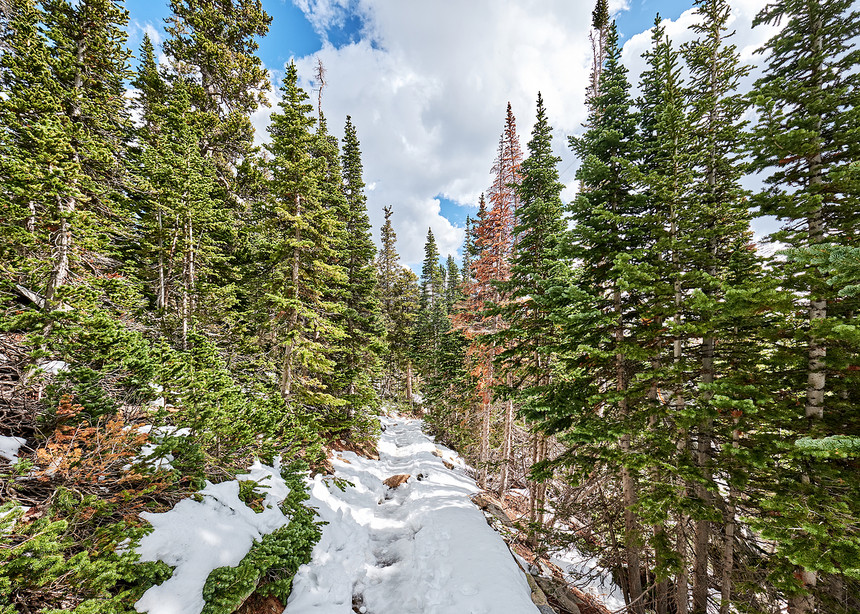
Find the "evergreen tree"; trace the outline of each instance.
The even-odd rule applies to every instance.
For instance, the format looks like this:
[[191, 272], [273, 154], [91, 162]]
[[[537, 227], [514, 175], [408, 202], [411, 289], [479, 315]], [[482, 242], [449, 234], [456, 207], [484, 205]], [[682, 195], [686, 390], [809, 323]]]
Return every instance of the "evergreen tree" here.
[[402, 378], [406, 380], [404, 387], [407, 391], [407, 398], [411, 398], [411, 339], [413, 335], [412, 328], [419, 301], [417, 278], [413, 272], [401, 264], [396, 248], [396, 235], [391, 222], [393, 211], [391, 205], [384, 208], [385, 221], [381, 229], [381, 244], [376, 261], [377, 271], [378, 294], [380, 299], [386, 344], [388, 348], [386, 364], [384, 370], [383, 395], [392, 395], [395, 391], [395, 382]]
[[[745, 109], [742, 98], [736, 92], [740, 80], [750, 69], [741, 65], [736, 47], [727, 41], [733, 34], [727, 31], [732, 10], [726, 0], [700, 0], [695, 7], [700, 20], [691, 28], [700, 35], [696, 41], [684, 46], [683, 53], [690, 71], [691, 118], [696, 155], [693, 161], [700, 178], [693, 193], [696, 200], [699, 245], [689, 264], [699, 273], [690, 285], [702, 294], [697, 306], [696, 333], [702, 340], [698, 349], [699, 383], [696, 396], [686, 408], [696, 413], [694, 461], [702, 477], [696, 491], [701, 507], [693, 512], [696, 519], [693, 560], [692, 613], [704, 613], [707, 609], [709, 579], [708, 570], [714, 498], [711, 493], [717, 491], [713, 475], [714, 439], [717, 435], [713, 402], [721, 371], [730, 367], [723, 361], [732, 350], [732, 339], [726, 336], [721, 320], [728, 283], [740, 287], [747, 279], [749, 269], [754, 266], [754, 252], [746, 248], [751, 239], [746, 195], [740, 184], [742, 169], [739, 161], [744, 125], [741, 119]], [[718, 337], [721, 349], [717, 351]]]
[[346, 239], [344, 267], [347, 275], [344, 319], [346, 331], [345, 369], [341, 371], [341, 378], [345, 385], [347, 399], [351, 411], [375, 407], [378, 401], [373, 382], [379, 372], [379, 363], [383, 348], [383, 330], [381, 306], [377, 292], [377, 281], [373, 262], [375, 250], [370, 234], [370, 224], [367, 214], [359, 142], [351, 118], [347, 115], [343, 145], [342, 161], [343, 169], [343, 188], [348, 207], [345, 229]]
[[272, 140], [266, 147], [272, 158], [268, 168], [271, 176], [270, 252], [269, 273], [265, 302], [271, 315], [273, 357], [280, 367], [279, 390], [284, 399], [294, 407], [337, 408], [346, 402], [334, 398], [323, 383], [332, 373], [334, 363], [329, 356], [330, 347], [343, 338], [343, 331], [331, 318], [340, 311], [340, 306], [325, 299], [329, 288], [342, 282], [345, 276], [330, 238], [338, 234], [338, 220], [332, 211], [324, 206], [321, 191], [325, 169], [323, 161], [313, 154], [318, 141], [311, 131], [315, 123], [307, 94], [298, 85], [296, 64], [290, 63], [281, 90], [282, 97], [269, 129]]
[[[790, 247], [788, 261], [776, 265], [793, 303], [793, 312], [806, 314], [797, 320], [789, 315], [781, 326], [783, 337], [794, 338], [795, 343], [781, 343], [788, 372], [804, 375], [787, 383], [778, 399], [799, 439], [797, 448], [783, 451], [792, 469], [776, 477], [778, 484], [769, 498], [768, 507], [779, 510], [779, 517], [772, 516], [766, 531], [778, 542], [780, 550], [797, 567], [803, 586], [794, 588], [790, 606], [791, 612], [813, 612], [816, 592], [822, 598], [827, 587], [816, 589], [817, 573], [832, 574], [858, 568], [860, 549], [856, 530], [841, 519], [857, 514], [858, 492], [838, 485], [858, 482], [844, 473], [850, 468], [825, 452], [832, 437], [858, 436], [857, 421], [850, 418], [857, 403], [858, 379], [850, 365], [857, 363], [856, 321], [857, 297], [849, 289], [852, 283], [830, 265], [857, 248], [857, 169], [860, 144], [857, 137], [860, 51], [855, 48], [860, 28], [860, 14], [848, 0], [814, 4], [785, 0], [765, 6], [753, 24], [786, 24], [760, 51], [767, 54], [766, 70], [751, 94], [759, 120], [750, 143], [754, 169], [770, 172], [765, 181], [769, 188], [755, 198], [761, 212], [783, 220], [783, 228], [773, 236]], [[845, 516], [824, 518], [810, 514], [809, 504], [820, 510], [844, 509]], [[830, 527], [826, 537], [814, 528], [822, 523]], [[802, 417], [795, 412], [798, 402], [805, 406]], [[820, 445], [818, 457], [810, 451]]]
[[195, 127], [200, 129], [202, 155], [212, 158], [222, 178], [230, 175], [240, 156], [247, 152], [253, 140], [253, 127], [249, 117], [261, 104], [266, 105], [265, 93], [270, 87], [267, 72], [255, 53], [259, 46], [255, 38], [267, 35], [271, 18], [263, 9], [260, 0], [170, 0], [171, 15], [167, 20], [165, 50], [177, 75], [193, 84], [190, 91]]
[[8, 25], [11, 37], [9, 50], [4, 52], [3, 87], [10, 94], [4, 101], [4, 122], [8, 127], [4, 140], [9, 148], [8, 185], [13, 189], [41, 176], [47, 191], [31, 183], [32, 194], [11, 198], [12, 227], [23, 227], [14, 240], [30, 245], [23, 269], [35, 277], [23, 280], [44, 292], [44, 308], [56, 306], [56, 293], [66, 286], [72, 273], [87, 275], [95, 265], [81, 266], [87, 253], [103, 253], [110, 244], [111, 233], [116, 231], [121, 210], [121, 193], [126, 185], [123, 151], [130, 136], [128, 115], [122, 96], [128, 53], [125, 47], [126, 12], [109, 0], [90, 0], [72, 4], [63, 0], [50, 0], [37, 9], [29, 2], [18, 4]]
[[[513, 371], [515, 380], [524, 383], [517, 393], [522, 400], [522, 412], [531, 422], [541, 425], [546, 419], [544, 394], [552, 383], [553, 347], [557, 342], [558, 326], [550, 310], [550, 297], [566, 282], [568, 265], [561, 260], [559, 250], [565, 228], [560, 195], [563, 185], [559, 182], [558, 159], [552, 152], [551, 127], [548, 122], [542, 96], [538, 92], [536, 119], [527, 148], [529, 153], [520, 168], [521, 181], [516, 189], [519, 204], [515, 213], [514, 239], [515, 245], [509, 282], [498, 285], [508, 300], [498, 312], [509, 327], [499, 333], [499, 345], [503, 346], [502, 363], [504, 369]], [[542, 483], [530, 484], [530, 520], [537, 525], [543, 524], [546, 485]], [[546, 457], [546, 437], [539, 434], [534, 439], [532, 459], [536, 465]]]
[[449, 327], [445, 302], [445, 271], [440, 262], [440, 254], [431, 229], [429, 227], [424, 249], [425, 254], [419, 284], [419, 304], [414, 331], [413, 350], [422, 374], [429, 380], [434, 380], [438, 374], [438, 354], [442, 336]]
[[[569, 338], [577, 344], [581, 359], [588, 362], [590, 377], [598, 376], [598, 381], [584, 382], [579, 386], [590, 391], [586, 403], [601, 407], [601, 421], [606, 429], [595, 428], [592, 437], [609, 440], [617, 436], [621, 450], [620, 469], [624, 502], [624, 538], [627, 573], [624, 587], [633, 612], [644, 612], [640, 574], [640, 522], [636, 514], [640, 476], [632, 455], [634, 434], [641, 432], [645, 418], [636, 379], [639, 357], [636, 350], [639, 315], [639, 289], [629, 285], [627, 270], [647, 257], [644, 249], [649, 242], [645, 199], [633, 189], [640, 146], [637, 133], [637, 118], [632, 108], [626, 67], [622, 66], [615, 23], [609, 27], [606, 62], [601, 73], [597, 97], [590, 102], [589, 128], [581, 138], [569, 141], [583, 162], [577, 174], [583, 188], [571, 207], [574, 223], [568, 257], [582, 263], [579, 279], [581, 310], [591, 318], [575, 318], [568, 330]], [[579, 409], [587, 416], [587, 407]]]
[[[137, 273], [141, 278], [154, 281], [157, 308], [170, 336], [178, 322], [178, 338], [183, 349], [187, 348], [189, 330], [195, 313], [205, 292], [200, 286], [200, 278], [220, 255], [214, 239], [219, 222], [213, 197], [215, 178], [214, 168], [201, 154], [197, 146], [198, 136], [189, 123], [190, 95], [182, 82], [177, 82], [171, 90], [165, 103], [159, 107], [162, 114], [157, 130], [148, 136], [149, 141], [140, 156], [143, 194], [138, 224], [140, 258], [138, 264], [147, 268]], [[155, 269], [154, 276], [147, 269]]]
[[[4, 238], [0, 247], [5, 277], [12, 283], [5, 290], [15, 293], [15, 283], [47, 298], [40, 306], [51, 308], [53, 295], [68, 275], [71, 229], [80, 214], [78, 204], [83, 198], [83, 170], [74, 145], [72, 119], [65, 114], [64, 99], [68, 94], [59, 85], [53, 74], [50, 45], [41, 32], [42, 15], [30, 0], [19, 0], [14, 3], [7, 27], [7, 47], [0, 57], [0, 73], [3, 94], [0, 98], [0, 120], [3, 128], [0, 132], [2, 187], [0, 191], [3, 214], [0, 218]], [[63, 228], [65, 242], [53, 253], [52, 228]]]

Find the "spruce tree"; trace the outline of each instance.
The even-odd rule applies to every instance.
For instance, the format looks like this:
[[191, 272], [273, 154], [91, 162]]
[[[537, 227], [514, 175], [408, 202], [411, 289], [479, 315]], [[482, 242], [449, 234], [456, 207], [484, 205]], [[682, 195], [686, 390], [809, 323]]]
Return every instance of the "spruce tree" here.
[[[548, 122], [542, 96], [537, 94], [536, 119], [527, 148], [528, 154], [520, 168], [521, 181], [517, 187], [518, 206], [515, 214], [514, 237], [515, 244], [509, 281], [498, 286], [508, 299], [498, 312], [509, 327], [498, 334], [499, 344], [505, 347], [500, 359], [504, 369], [513, 371], [515, 380], [523, 384], [516, 394], [522, 402], [521, 413], [543, 431], [547, 421], [545, 395], [553, 382], [554, 347], [557, 343], [558, 324], [551, 313], [551, 296], [567, 283], [568, 265], [560, 259], [559, 248], [562, 242], [565, 228], [560, 194], [564, 186], [559, 180], [558, 159], [552, 152], [551, 127]], [[536, 528], [543, 525], [546, 483], [530, 483], [530, 520]], [[546, 436], [536, 433], [533, 443], [532, 457], [533, 465], [542, 462], [546, 456]]]
[[281, 99], [269, 129], [272, 139], [266, 148], [272, 157], [269, 164], [271, 198], [271, 213], [268, 220], [270, 247], [269, 271], [265, 302], [272, 319], [270, 326], [274, 358], [280, 369], [278, 389], [285, 400], [295, 409], [300, 407], [336, 409], [346, 403], [333, 397], [324, 382], [332, 373], [334, 362], [329, 356], [332, 345], [342, 340], [343, 331], [331, 318], [339, 312], [339, 306], [326, 299], [330, 287], [342, 282], [345, 275], [331, 241], [338, 231], [338, 221], [334, 213], [324, 205], [321, 190], [326, 170], [322, 159], [314, 154], [318, 143], [312, 129], [315, 123], [306, 92], [299, 87], [296, 65], [291, 62], [281, 88]]
[[695, 524], [692, 613], [704, 613], [707, 609], [709, 578], [708, 570], [714, 499], [714, 438], [718, 436], [713, 403], [722, 370], [730, 368], [725, 360], [738, 340], [727, 337], [721, 319], [728, 283], [739, 287], [747, 281], [748, 272], [754, 265], [754, 251], [747, 249], [751, 236], [746, 195], [740, 184], [741, 175], [740, 154], [744, 125], [741, 119], [745, 109], [742, 98], [736, 93], [739, 82], [749, 69], [741, 65], [736, 47], [728, 42], [733, 33], [727, 31], [732, 10], [726, 0], [700, 0], [696, 5], [696, 12], [700, 19], [692, 28], [700, 36], [697, 40], [684, 46], [683, 53], [691, 74], [690, 81], [691, 117], [696, 155], [693, 162], [700, 178], [693, 192], [696, 201], [699, 249], [691, 255], [690, 267], [696, 270], [697, 276], [690, 285], [701, 293], [702, 300], [698, 301], [695, 333], [703, 340], [698, 348], [699, 372], [699, 390], [687, 408], [698, 415], [695, 429], [696, 449], [693, 457], [702, 481], [695, 492], [702, 507], [695, 511]]
[[379, 363], [383, 348], [383, 332], [381, 308], [377, 291], [377, 281], [373, 262], [375, 250], [370, 234], [370, 224], [367, 213], [359, 142], [351, 118], [347, 116], [343, 141], [342, 163], [343, 171], [343, 189], [347, 203], [345, 259], [343, 264], [346, 271], [346, 295], [344, 301], [344, 320], [346, 331], [345, 369], [340, 372], [346, 388], [346, 397], [351, 411], [375, 408], [378, 402], [373, 383], [379, 372]]
[[[41, 4], [39, 9], [27, 1], [16, 5], [9, 23], [10, 45], [3, 59], [5, 144], [9, 148], [8, 185], [13, 188], [36, 179], [28, 194], [10, 198], [11, 218], [20, 217], [23, 233], [15, 232], [17, 240], [29, 244], [25, 280], [45, 295], [41, 305], [49, 310], [57, 304], [56, 296], [74, 274], [89, 275], [94, 263], [83, 266], [84, 253], [105, 253], [120, 223], [122, 193], [127, 186], [124, 150], [130, 137], [129, 116], [123, 100], [123, 81], [128, 74], [124, 27], [128, 16], [114, 1], [90, 0], [72, 4], [62, 0], [53, 0]], [[37, 187], [43, 181], [46, 188]]]
[[15, 284], [20, 284], [43, 298], [40, 307], [52, 308], [52, 296], [68, 274], [70, 245], [59, 246], [54, 257], [52, 229], [64, 228], [68, 239], [79, 213], [77, 204], [84, 198], [82, 168], [73, 139], [74, 131], [72, 120], [65, 112], [64, 99], [68, 95], [55, 79], [49, 43], [42, 34], [40, 25], [44, 17], [31, 0], [17, 0], [13, 6], [7, 27], [7, 47], [0, 56], [0, 73], [3, 94], [0, 98], [0, 144], [3, 154], [0, 158], [1, 190], [3, 213], [0, 217], [3, 239], [0, 249], [5, 277], [12, 283], [4, 291], [16, 292]]
[[[786, 368], [803, 376], [787, 384], [789, 390], [806, 390], [781, 395], [780, 405], [791, 417], [791, 427], [808, 447], [784, 450], [792, 470], [776, 477], [781, 487], [775, 488], [767, 506], [780, 512], [771, 518], [766, 531], [778, 541], [780, 552], [798, 567], [801, 582], [790, 602], [791, 612], [811, 612], [815, 607], [815, 594], [822, 598], [824, 589], [816, 589], [817, 573], [831, 574], [860, 566], [857, 530], [838, 518], [809, 515], [809, 504], [820, 510], [844, 509], [847, 515], [857, 515], [858, 492], [836, 485], [857, 482], [844, 474], [848, 467], [826, 452], [833, 437], [858, 435], [857, 421], [850, 418], [857, 403], [858, 377], [850, 365], [857, 363], [856, 319], [857, 297], [848, 288], [854, 283], [830, 266], [858, 247], [857, 200], [857, 168], [860, 143], [857, 138], [860, 52], [855, 47], [860, 28], [860, 15], [849, 0], [815, 3], [784, 0], [766, 6], [755, 19], [754, 25], [781, 23], [785, 25], [760, 51], [766, 54], [766, 70], [750, 95], [759, 119], [749, 145], [755, 170], [768, 172], [765, 181], [769, 187], [754, 199], [762, 213], [775, 215], [784, 225], [773, 237], [790, 247], [787, 261], [776, 265], [794, 306], [792, 312], [805, 314], [796, 320], [790, 314], [779, 328], [796, 342], [782, 345]], [[830, 527], [826, 537], [815, 530], [820, 522]], [[799, 402], [804, 408], [801, 416], [795, 409]]]
[[598, 376], [598, 382], [580, 384], [581, 388], [592, 388], [587, 403], [601, 406], [601, 420], [605, 426], [594, 430], [604, 437], [617, 436], [621, 450], [620, 469], [625, 510], [624, 539], [627, 567], [625, 591], [634, 611], [644, 612], [640, 574], [640, 522], [636, 514], [640, 476], [631, 455], [635, 447], [634, 435], [642, 431], [645, 421], [637, 375], [640, 368], [636, 342], [639, 335], [639, 289], [630, 284], [628, 269], [647, 257], [644, 249], [650, 241], [646, 200], [633, 189], [640, 147], [637, 132], [637, 118], [632, 106], [626, 69], [622, 64], [615, 23], [609, 26], [606, 62], [601, 73], [597, 95], [590, 103], [589, 130], [579, 139], [570, 139], [571, 145], [583, 161], [577, 175], [583, 188], [570, 207], [575, 224], [567, 257], [582, 263], [579, 278], [581, 310], [591, 318], [573, 318], [569, 334], [583, 360], [589, 362], [591, 377]]
[[154, 285], [156, 307], [169, 336], [176, 338], [183, 349], [187, 348], [189, 331], [195, 314], [200, 307], [205, 291], [200, 282], [220, 254], [214, 239], [219, 223], [216, 206], [213, 201], [215, 170], [199, 151], [197, 133], [189, 124], [190, 96], [183, 82], [176, 82], [160, 110], [157, 131], [145, 137], [148, 141], [140, 156], [143, 195], [139, 202], [138, 226], [139, 264], [145, 267], [137, 274]]
[[419, 306], [414, 329], [413, 351], [423, 376], [432, 381], [437, 377], [440, 343], [442, 336], [450, 326], [447, 315], [444, 297], [445, 293], [445, 271], [440, 262], [440, 254], [431, 228], [429, 227], [424, 249], [425, 255], [419, 280]]
[[164, 51], [171, 59], [171, 65], [177, 76], [193, 83], [190, 93], [194, 112], [194, 122], [201, 135], [201, 153], [213, 159], [221, 177], [230, 175], [240, 156], [247, 152], [253, 140], [253, 128], [249, 116], [261, 105], [267, 105], [265, 93], [270, 87], [267, 72], [255, 53], [259, 46], [255, 38], [267, 35], [271, 17], [263, 10], [261, 0], [170, 0], [171, 16], [166, 19], [168, 37], [164, 44]]
[[[415, 274], [400, 263], [400, 258], [396, 248], [396, 235], [391, 220], [393, 213], [392, 206], [384, 207], [385, 221], [381, 229], [381, 245], [376, 260], [377, 272], [378, 294], [380, 299], [386, 344], [388, 348], [383, 385], [383, 395], [394, 395], [397, 389], [405, 390], [411, 387], [411, 341], [413, 334], [412, 328], [419, 301], [419, 293]], [[405, 380], [402, 387], [396, 386], [396, 382], [401, 379]], [[408, 391], [407, 398], [412, 394]]]

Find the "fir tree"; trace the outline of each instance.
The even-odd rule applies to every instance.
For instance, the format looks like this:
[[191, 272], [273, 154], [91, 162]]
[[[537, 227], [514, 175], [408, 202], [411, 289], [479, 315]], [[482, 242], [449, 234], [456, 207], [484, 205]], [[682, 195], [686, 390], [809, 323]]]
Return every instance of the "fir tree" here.
[[198, 136], [189, 124], [190, 96], [183, 83], [178, 81], [171, 90], [165, 103], [160, 108], [163, 115], [158, 121], [158, 129], [150, 137], [140, 157], [144, 197], [141, 202], [138, 230], [141, 262], [148, 269], [155, 269], [154, 276], [145, 269], [139, 275], [154, 282], [157, 308], [171, 334], [177, 321], [181, 346], [186, 349], [193, 316], [201, 301], [200, 276], [206, 273], [219, 254], [213, 238], [219, 222], [213, 198], [215, 178], [214, 169], [197, 148]]
[[[516, 189], [518, 200], [514, 227], [515, 247], [509, 281], [498, 286], [509, 299], [499, 313], [508, 326], [499, 336], [499, 344], [505, 347], [502, 356], [503, 368], [514, 371], [516, 380], [524, 383], [518, 395], [522, 400], [522, 412], [533, 423], [541, 424], [545, 419], [545, 406], [542, 396], [552, 381], [553, 358], [558, 328], [550, 312], [550, 298], [565, 282], [568, 266], [560, 260], [559, 250], [565, 228], [560, 195], [563, 185], [559, 182], [558, 159], [552, 152], [551, 127], [548, 122], [542, 96], [538, 92], [536, 119], [527, 148], [528, 154], [520, 168], [521, 181]], [[546, 484], [530, 484], [530, 521], [542, 526]], [[542, 435], [536, 435], [533, 447], [532, 463], [539, 463], [546, 457], [546, 438]]]
[[282, 97], [269, 129], [272, 139], [267, 148], [272, 157], [270, 164], [272, 208], [270, 220], [270, 269], [266, 300], [272, 315], [274, 358], [280, 366], [279, 390], [284, 399], [294, 406], [337, 408], [345, 403], [332, 397], [322, 381], [332, 373], [335, 364], [328, 355], [331, 345], [343, 338], [343, 332], [331, 318], [339, 311], [339, 306], [325, 300], [328, 289], [334, 284], [342, 283], [344, 273], [329, 238], [337, 234], [338, 221], [333, 212], [324, 206], [320, 188], [325, 170], [323, 161], [313, 153], [317, 143], [311, 130], [315, 123], [307, 95], [299, 86], [296, 66], [290, 63], [281, 90]]
[[260, 0], [170, 0], [171, 16], [166, 20], [168, 37], [164, 44], [165, 53], [170, 57], [177, 76], [194, 83], [190, 93], [193, 107], [195, 124], [201, 131], [201, 153], [213, 159], [220, 175], [229, 174], [240, 156], [247, 152], [253, 138], [253, 127], [249, 117], [261, 104], [266, 105], [265, 93], [270, 87], [267, 73], [255, 52], [259, 47], [254, 37], [266, 36], [271, 18], [263, 9]]
[[[51, 228], [63, 228], [66, 239], [71, 240], [71, 229], [79, 215], [78, 204], [83, 198], [83, 170], [74, 145], [72, 119], [65, 114], [64, 99], [67, 95], [55, 78], [52, 67], [51, 50], [39, 27], [43, 17], [30, 0], [15, 1], [8, 24], [7, 48], [0, 56], [0, 73], [3, 95], [0, 99], [0, 118], [3, 128], [0, 138], [3, 154], [0, 160], [3, 187], [1, 191], [3, 214], [0, 218], [3, 234], [2, 249], [4, 271], [13, 284], [21, 284], [49, 299], [39, 306], [50, 308], [52, 296], [68, 275], [70, 242], [58, 247], [54, 257]], [[15, 292], [14, 285], [5, 290]]]
[[709, 578], [708, 571], [712, 513], [707, 508], [713, 505], [713, 472], [713, 439], [716, 435], [712, 402], [715, 394], [714, 385], [719, 378], [722, 359], [730, 352], [732, 345], [730, 338], [720, 339], [721, 351], [717, 352], [717, 339], [723, 335], [720, 318], [728, 280], [740, 287], [752, 263], [744, 254], [755, 254], [746, 248], [751, 239], [748, 207], [745, 193], [740, 184], [742, 170], [739, 160], [744, 126], [741, 118], [745, 109], [741, 98], [735, 93], [740, 80], [750, 69], [741, 65], [736, 47], [727, 41], [733, 34], [727, 31], [731, 12], [726, 0], [701, 0], [695, 4], [700, 21], [691, 28], [701, 36], [682, 50], [690, 70], [691, 120], [697, 154], [693, 160], [700, 178], [693, 195], [696, 200], [699, 249], [692, 253], [690, 265], [699, 275], [691, 284], [706, 299], [699, 302], [696, 334], [702, 339], [699, 349], [699, 392], [687, 409], [697, 412], [695, 462], [703, 480], [697, 488], [697, 495], [704, 507], [696, 512], [692, 599], [694, 613], [704, 613], [707, 608]]
[[[592, 317], [574, 319], [568, 333], [570, 339], [579, 345], [582, 359], [589, 363], [591, 376], [598, 375], [599, 381], [580, 385], [593, 391], [586, 402], [601, 406], [602, 421], [612, 434], [620, 434], [619, 443], [622, 453], [620, 468], [625, 509], [625, 552], [627, 567], [625, 589], [634, 611], [643, 612], [639, 549], [640, 527], [634, 509], [638, 501], [639, 478], [637, 469], [631, 461], [634, 435], [644, 427], [644, 414], [637, 401], [642, 397], [634, 383], [639, 359], [635, 346], [637, 324], [640, 320], [638, 288], [630, 287], [626, 278], [629, 267], [644, 259], [643, 249], [649, 242], [645, 201], [634, 189], [634, 172], [639, 152], [636, 115], [633, 111], [626, 68], [622, 65], [616, 27], [612, 23], [607, 37], [607, 59], [600, 76], [597, 96], [590, 103], [589, 128], [581, 139], [571, 139], [570, 143], [583, 162], [577, 174], [583, 190], [570, 207], [575, 222], [568, 257], [582, 263], [579, 283], [583, 293], [581, 310]], [[602, 395], [595, 386], [605, 391]]]
[[375, 251], [370, 234], [370, 224], [367, 214], [359, 142], [351, 118], [347, 115], [343, 145], [342, 161], [343, 171], [343, 188], [348, 207], [345, 229], [346, 233], [345, 257], [344, 266], [346, 270], [345, 325], [347, 335], [345, 369], [341, 374], [346, 386], [346, 398], [352, 411], [375, 407], [378, 400], [372, 384], [379, 372], [379, 362], [383, 347], [382, 342], [383, 330], [381, 308], [377, 292], [377, 281], [373, 262]]
[[394, 393], [396, 381], [401, 378], [405, 379], [404, 389], [408, 389], [407, 398], [411, 398], [411, 365], [410, 361], [412, 328], [419, 301], [419, 294], [416, 275], [400, 263], [400, 258], [396, 248], [396, 235], [391, 220], [393, 213], [392, 207], [388, 206], [384, 208], [385, 221], [381, 229], [381, 245], [376, 259], [378, 291], [381, 304], [383, 322], [385, 330], [385, 339], [388, 349], [383, 388], [383, 394], [390, 395]]
[[415, 322], [413, 347], [416, 358], [423, 375], [433, 381], [438, 376], [438, 353], [442, 336], [449, 327], [445, 302], [445, 271], [440, 262], [440, 254], [432, 231], [429, 227], [424, 249], [425, 256], [419, 281], [419, 307]]
[[[781, 325], [785, 335], [796, 337], [797, 344], [784, 344], [786, 367], [805, 376], [789, 384], [789, 389], [805, 389], [805, 395], [791, 393], [783, 395], [782, 406], [792, 415], [797, 402], [803, 402], [803, 416], [795, 415], [792, 426], [799, 435], [825, 440], [832, 435], [857, 435], [856, 422], [847, 417], [857, 403], [857, 378], [848, 365], [856, 364], [859, 345], [850, 332], [856, 329], [857, 296], [845, 291], [846, 280], [830, 267], [830, 254], [846, 254], [857, 247], [857, 163], [860, 144], [857, 137], [860, 53], [855, 45], [860, 29], [860, 15], [849, 1], [806, 3], [786, 0], [766, 6], [754, 20], [754, 25], [785, 23], [784, 27], [760, 50], [768, 55], [765, 74], [756, 84], [751, 96], [759, 119], [750, 146], [755, 170], [770, 172], [765, 180], [769, 188], [755, 198], [760, 211], [783, 220], [783, 228], [773, 236], [790, 247], [788, 261], [779, 265], [784, 286], [790, 291], [795, 312], [806, 312], [799, 327], [791, 316]], [[858, 482], [845, 477], [846, 467], [835, 461], [813, 462], [802, 452], [792, 464], [793, 471], [781, 476], [790, 493], [784, 498], [776, 488], [768, 507], [779, 509], [780, 521], [773, 520], [768, 528], [789, 560], [800, 568], [803, 594], [795, 594], [790, 603], [791, 612], [811, 612], [815, 607], [814, 592], [817, 572], [829, 573], [858, 567], [858, 533], [839, 519], [812, 519], [808, 513], [808, 501], [825, 510], [847, 505], [856, 515], [857, 491], [845, 492], [832, 480]], [[830, 526], [828, 537], [821, 536], [813, 527], [821, 521]], [[830, 547], [839, 542], [838, 556]]]

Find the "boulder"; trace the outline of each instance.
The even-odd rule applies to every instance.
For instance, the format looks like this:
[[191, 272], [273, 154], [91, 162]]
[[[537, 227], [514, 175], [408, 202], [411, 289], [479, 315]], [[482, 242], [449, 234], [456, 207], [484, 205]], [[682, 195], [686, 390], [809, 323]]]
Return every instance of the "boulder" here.
[[549, 599], [551, 599], [565, 610], [571, 614], [580, 614], [579, 605], [583, 603], [582, 600], [578, 599], [572, 592], [568, 590], [566, 585], [553, 578], [538, 576], [535, 579], [537, 583], [542, 589]]
[[383, 481], [383, 484], [389, 488], [394, 489], [403, 484], [411, 477], [409, 474], [399, 474], [390, 477]]

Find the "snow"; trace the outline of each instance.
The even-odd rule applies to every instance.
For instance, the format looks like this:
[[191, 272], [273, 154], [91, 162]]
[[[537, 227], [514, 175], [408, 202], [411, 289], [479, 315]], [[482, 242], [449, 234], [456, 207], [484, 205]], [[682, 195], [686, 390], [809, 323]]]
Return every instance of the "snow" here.
[[[171, 463], [174, 459], [173, 455], [168, 453], [160, 457], [154, 457], [157, 448], [162, 442], [165, 436], [171, 435], [176, 436], [189, 436], [191, 432], [189, 428], [179, 428], [169, 425], [158, 427], [151, 425], [143, 425], [137, 429], [137, 432], [150, 435], [149, 442], [144, 444], [139, 455], [135, 458], [134, 463], [143, 463], [157, 470], [168, 470], [172, 469]], [[131, 464], [123, 466], [123, 470], [127, 470], [131, 468]]]
[[[154, 614], [198, 614], [204, 607], [202, 589], [209, 574], [220, 566], [236, 566], [246, 556], [255, 541], [287, 524], [289, 520], [277, 506], [290, 493], [277, 468], [265, 466], [257, 462], [250, 469], [248, 474], [240, 476], [235, 480], [218, 484], [209, 484], [201, 491], [202, 501], [184, 499], [166, 513], [142, 513], [141, 517], [151, 523], [155, 530], [143, 538], [136, 549], [141, 561], [162, 561], [175, 568], [172, 577], [160, 585], [150, 588], [135, 605], [136, 611]], [[239, 480], [253, 480], [267, 486], [262, 513], [256, 513], [239, 498]]]
[[[368, 614], [443, 614], [536, 613], [526, 580], [500, 536], [489, 527], [482, 513], [468, 499], [478, 488], [465, 473], [462, 461], [451, 451], [435, 444], [421, 432], [421, 420], [382, 418], [385, 429], [379, 443], [380, 461], [374, 461], [346, 451], [334, 456], [335, 478], [351, 482], [341, 490], [335, 479], [316, 476], [311, 483], [311, 504], [327, 524], [310, 563], [298, 569], [285, 614], [350, 614], [356, 610]], [[408, 482], [392, 490], [381, 482], [397, 474], [410, 474]], [[442, 460], [454, 463], [455, 470], [446, 469]]]
[[66, 362], [59, 360], [50, 361], [40, 365], [40, 367], [44, 373], [55, 375], [63, 371], [68, 370], [69, 366]]
[[602, 568], [597, 560], [582, 553], [572, 546], [569, 550], [554, 555], [550, 560], [565, 571], [566, 580], [587, 594], [594, 596], [610, 610], [614, 611], [626, 608], [622, 589], [613, 580], [610, 572]]
[[26, 438], [15, 437], [0, 436], [0, 458], [7, 460], [11, 464], [16, 464], [18, 460], [18, 451], [26, 442]]

